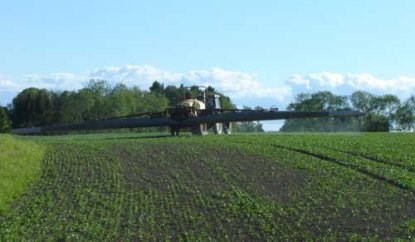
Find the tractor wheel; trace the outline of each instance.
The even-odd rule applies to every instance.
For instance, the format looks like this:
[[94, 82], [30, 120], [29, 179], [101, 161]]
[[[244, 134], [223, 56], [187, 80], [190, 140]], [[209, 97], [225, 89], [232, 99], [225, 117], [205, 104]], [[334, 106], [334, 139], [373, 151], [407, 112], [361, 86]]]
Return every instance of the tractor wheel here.
[[223, 123], [215, 123], [213, 126], [213, 130], [214, 134], [215, 134], [219, 135], [223, 133]]
[[232, 123], [228, 122], [230, 123], [223, 123], [223, 130], [224, 134], [230, 135], [232, 131]]
[[200, 124], [193, 126], [191, 130], [192, 134], [195, 135], [201, 135], [203, 136], [208, 134], [207, 128], [207, 124]]

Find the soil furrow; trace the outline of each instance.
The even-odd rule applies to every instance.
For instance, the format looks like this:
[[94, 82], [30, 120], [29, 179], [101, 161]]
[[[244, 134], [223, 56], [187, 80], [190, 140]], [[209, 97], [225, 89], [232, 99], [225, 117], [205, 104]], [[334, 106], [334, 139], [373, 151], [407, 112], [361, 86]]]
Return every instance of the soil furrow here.
[[283, 149], [307, 155], [323, 160], [334, 163], [341, 166], [348, 168], [382, 182], [385, 182], [391, 185], [400, 189], [411, 191], [415, 191], [415, 189], [408, 185], [397, 182], [397, 181], [372, 172], [368, 170], [357, 165], [335, 159], [321, 154], [318, 154], [308, 151], [295, 148], [291, 148], [279, 145], [272, 144], [272, 146]]
[[341, 150], [341, 149], [330, 148], [326, 147], [329, 149], [339, 152], [351, 155], [362, 158], [379, 163], [385, 164], [401, 168], [407, 170], [407, 171], [415, 173], [415, 168], [394, 162], [389, 161], [385, 160], [379, 158], [364, 154], [350, 151]]

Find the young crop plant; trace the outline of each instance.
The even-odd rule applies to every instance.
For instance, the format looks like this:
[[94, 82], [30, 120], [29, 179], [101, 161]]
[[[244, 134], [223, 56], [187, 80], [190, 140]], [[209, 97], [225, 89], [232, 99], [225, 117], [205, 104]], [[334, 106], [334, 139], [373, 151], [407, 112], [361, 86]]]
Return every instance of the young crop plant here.
[[[107, 241], [189, 240], [194, 241], [251, 241], [346, 240], [403, 241], [413, 239], [414, 231], [415, 205], [413, 162], [408, 161], [415, 157], [411, 151], [404, 153], [403, 149], [415, 150], [413, 137], [389, 134], [370, 135], [362, 134], [357, 135], [291, 134], [215, 136], [200, 137], [184, 136], [178, 138], [162, 137], [153, 138], [131, 134], [100, 134], [23, 138], [18, 140], [43, 147], [47, 147], [37, 180], [12, 202], [8, 213], [0, 216], [0, 241], [48, 240]], [[388, 152], [395, 147], [399, 152]]]

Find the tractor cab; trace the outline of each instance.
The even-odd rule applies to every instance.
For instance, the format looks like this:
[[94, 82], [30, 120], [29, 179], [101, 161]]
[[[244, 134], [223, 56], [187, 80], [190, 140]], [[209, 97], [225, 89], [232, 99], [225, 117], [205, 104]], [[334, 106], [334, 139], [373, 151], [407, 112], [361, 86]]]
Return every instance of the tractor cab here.
[[216, 94], [210, 94], [206, 99], [206, 109], [211, 110], [217, 109], [221, 109], [222, 107], [220, 100], [220, 95]]
[[[192, 97], [191, 93], [188, 89], [184, 94], [184, 99], [175, 107], [169, 109], [170, 117], [174, 120], [181, 122], [190, 118], [194, 118], [203, 117], [223, 112], [222, 107], [220, 100], [220, 95], [216, 94], [209, 94], [207, 97], [206, 89], [203, 87], [198, 87], [199, 89], [198, 93], [196, 98]], [[208, 133], [208, 129], [212, 127], [214, 134], [219, 134], [224, 133], [229, 134], [231, 129], [230, 127], [231, 123], [200, 123], [195, 125], [186, 127], [192, 129], [191, 130], [192, 134], [202, 135], [206, 135]], [[187, 128], [184, 126], [170, 126], [171, 134], [176, 137], [179, 133], [181, 128]]]

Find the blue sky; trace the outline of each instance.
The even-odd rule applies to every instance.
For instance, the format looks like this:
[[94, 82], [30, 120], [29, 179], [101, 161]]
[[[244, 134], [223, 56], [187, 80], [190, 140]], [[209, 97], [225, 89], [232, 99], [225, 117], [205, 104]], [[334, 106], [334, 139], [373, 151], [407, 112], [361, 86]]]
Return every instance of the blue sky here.
[[[415, 93], [415, 13], [415, 1], [404, 0], [396, 1], [367, 0], [331, 1], [294, 1], [149, 1], [48, 1], [30, 1], [17, 0], [0, 3], [0, 105], [6, 105], [18, 91], [29, 86], [63, 89], [80, 88], [90, 77], [104, 77], [114, 82], [125, 81], [129, 84], [147, 88], [153, 77], [169, 83], [201, 83], [208, 82], [231, 94], [239, 105], [277, 105], [283, 108], [294, 98], [296, 93], [304, 91], [329, 90], [339, 94], [350, 94], [355, 90], [362, 89], [380, 94], [391, 93], [405, 97]], [[237, 80], [242, 80], [240, 88]]]

